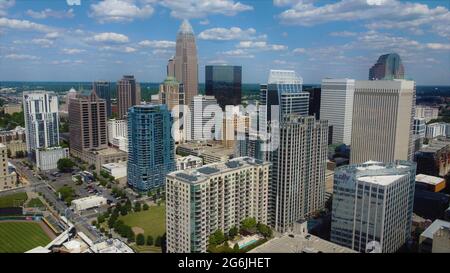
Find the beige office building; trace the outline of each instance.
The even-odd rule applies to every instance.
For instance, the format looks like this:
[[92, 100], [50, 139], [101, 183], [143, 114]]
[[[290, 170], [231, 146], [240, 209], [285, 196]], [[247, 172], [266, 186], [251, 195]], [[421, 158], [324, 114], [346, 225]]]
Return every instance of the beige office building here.
[[14, 172], [9, 173], [8, 166], [7, 149], [5, 145], [1, 143], [0, 144], [0, 191], [11, 189], [16, 187], [17, 177], [16, 173]]
[[[174, 122], [178, 122], [179, 126], [177, 131], [175, 131], [173, 137], [176, 143], [184, 142], [185, 137], [183, 127], [181, 123], [181, 120], [183, 116], [181, 112], [183, 109], [181, 108], [184, 104], [184, 99], [185, 93], [184, 95], [183, 85], [178, 82], [174, 77], [168, 76], [160, 86], [160, 90], [158, 98], [158, 104], [166, 104], [169, 110], [174, 118]], [[174, 108], [175, 106], [179, 106], [180, 108]], [[172, 111], [176, 111], [176, 113], [172, 113]]]
[[385, 162], [392, 162], [395, 160], [412, 160], [412, 136], [414, 109], [415, 84], [414, 81], [400, 80], [378, 80], [376, 81], [356, 81], [355, 86], [353, 115], [351, 145], [351, 153], [350, 162], [353, 164], [362, 163], [371, 160]]
[[254, 217], [257, 222], [267, 224], [268, 188], [270, 163], [261, 161], [248, 157], [241, 157], [225, 162], [211, 164], [198, 168], [172, 172], [166, 176], [166, 215], [167, 237], [167, 251], [171, 253], [180, 253], [203, 252], [207, 251], [209, 236], [217, 230], [227, 232], [234, 226], [239, 227], [241, 221], [249, 217]]
[[140, 85], [132, 75], [125, 75], [122, 79], [117, 82], [117, 95], [118, 117], [119, 119], [123, 119], [126, 117], [128, 110], [131, 106], [138, 105], [141, 103], [141, 92]]

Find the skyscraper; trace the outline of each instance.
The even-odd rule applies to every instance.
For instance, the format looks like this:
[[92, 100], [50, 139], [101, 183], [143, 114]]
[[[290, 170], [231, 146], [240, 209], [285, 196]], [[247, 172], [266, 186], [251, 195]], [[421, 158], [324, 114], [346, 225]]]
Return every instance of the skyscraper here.
[[225, 105], [237, 105], [241, 104], [242, 75], [242, 66], [218, 65], [207, 65], [205, 68], [205, 94], [210, 96], [214, 96], [222, 109], [225, 110]]
[[240, 226], [242, 220], [252, 216], [258, 222], [267, 224], [267, 206], [270, 163], [247, 157], [241, 157], [224, 162], [211, 164], [198, 168], [173, 172], [167, 175], [166, 182], [166, 201], [167, 251], [173, 253], [206, 252], [209, 242], [209, 236], [217, 230], [227, 233], [231, 228]]
[[270, 70], [269, 79], [267, 85], [261, 85], [260, 96], [261, 105], [266, 105], [267, 117], [268, 122], [271, 118], [271, 105], [279, 106], [279, 119], [282, 120], [284, 115], [297, 114], [307, 116], [309, 112], [309, 92], [302, 92], [302, 86], [303, 80], [296, 75], [295, 71], [287, 70]]
[[320, 112], [321, 119], [328, 120], [329, 126], [333, 126], [332, 133], [332, 143], [343, 143], [350, 146], [351, 141], [352, 121], [355, 80], [349, 79], [323, 79], [321, 88], [322, 88]]
[[33, 160], [35, 160], [36, 153], [36, 149], [59, 146], [59, 126], [58, 103], [58, 98], [53, 92], [39, 91], [33, 92], [25, 92], [23, 95], [23, 104], [26, 134], [27, 151]]
[[110, 82], [106, 81], [95, 81], [93, 84], [93, 90], [97, 95], [99, 97], [105, 100], [106, 104], [107, 117], [110, 118], [112, 115], [112, 111], [111, 106], [112, 108], [111, 101], [111, 89]]
[[396, 161], [392, 163], [384, 163], [371, 161], [361, 164], [344, 166], [336, 169], [334, 177], [333, 200], [331, 232], [331, 241], [361, 252], [369, 252], [365, 250], [369, 244], [378, 245], [382, 252], [391, 253], [397, 250], [410, 238], [415, 185], [416, 163], [408, 161]]
[[371, 160], [386, 162], [392, 162], [395, 160], [412, 160], [413, 140], [413, 118], [415, 86], [413, 81], [402, 80], [380, 81], [356, 81], [353, 105], [351, 145], [350, 163], [362, 163]]
[[[183, 85], [178, 82], [174, 77], [168, 76], [160, 86], [160, 90], [158, 98], [159, 100], [159, 104], [167, 104], [169, 112], [177, 111], [172, 117], [177, 117], [179, 126], [178, 125], [178, 130], [174, 132], [174, 138], [176, 142], [182, 142], [185, 138], [184, 131], [184, 127], [181, 123], [183, 118], [182, 108], [184, 105], [184, 101], [185, 97]], [[179, 108], [173, 108], [177, 106]]]
[[134, 76], [130, 75], [125, 75], [122, 79], [117, 82], [117, 94], [118, 114], [118, 118], [121, 119], [125, 118], [129, 108], [135, 105], [139, 105], [141, 102], [141, 95], [140, 84], [135, 80]]
[[221, 115], [216, 115], [217, 111], [215, 110], [219, 110], [221, 111], [214, 96], [209, 96], [197, 95], [199, 96], [194, 96], [190, 104], [190, 119], [187, 120], [186, 133], [191, 135], [189, 139], [196, 140], [206, 140], [215, 138], [220, 139], [222, 132], [216, 128], [214, 124], [219, 124], [221, 125], [223, 121]]
[[369, 80], [385, 80], [400, 79], [404, 79], [404, 75], [405, 73], [403, 64], [399, 55], [395, 53], [391, 53], [389, 54], [381, 55], [378, 59], [376, 63], [370, 68], [369, 73]]
[[171, 135], [172, 119], [169, 111], [166, 105], [137, 105], [130, 108], [128, 114], [128, 137], [129, 143], [128, 147], [129, 153], [128, 152], [127, 174], [128, 184], [139, 191], [147, 191], [153, 188], [164, 186], [166, 174], [176, 169], [175, 159], [174, 142]]
[[293, 114], [284, 118], [280, 125], [279, 132], [279, 139], [278, 148], [268, 153], [268, 161], [272, 162], [271, 176], [269, 187], [269, 222], [278, 232], [286, 232], [292, 229], [295, 222], [302, 219], [308, 218], [312, 213], [324, 208], [325, 202], [325, 174], [327, 157], [328, 127], [326, 119], [317, 121], [313, 116], [302, 117], [297, 114]]
[[107, 119], [106, 112], [106, 101], [98, 96], [95, 91], [84, 91], [70, 101], [69, 116], [70, 146], [70, 153], [80, 158], [82, 153], [85, 151], [98, 150], [107, 148], [108, 144], [106, 123]]
[[319, 87], [309, 87], [305, 88], [304, 86], [304, 91], [309, 93], [309, 115], [311, 116], [315, 116], [317, 120], [320, 119], [321, 96], [321, 88]]
[[167, 72], [166, 70], [167, 75], [165, 76], [170, 77], [175, 77], [175, 62], [174, 57], [171, 57], [168, 61], [167, 68]]
[[183, 84], [185, 93], [185, 101], [186, 105], [190, 105], [192, 98], [198, 94], [198, 69], [197, 50], [194, 33], [192, 27], [188, 21], [184, 20], [181, 25], [178, 32], [176, 40], [176, 52], [174, 61], [175, 75], [177, 81]]

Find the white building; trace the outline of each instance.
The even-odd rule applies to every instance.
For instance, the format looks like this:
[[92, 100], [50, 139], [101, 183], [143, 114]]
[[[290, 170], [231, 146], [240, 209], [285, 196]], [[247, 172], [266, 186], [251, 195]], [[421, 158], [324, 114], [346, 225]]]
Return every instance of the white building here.
[[354, 104], [352, 122], [351, 150], [350, 163], [361, 163], [370, 160], [385, 162], [391, 162], [395, 160], [412, 160], [413, 156], [413, 121], [415, 89], [415, 85], [414, 81], [401, 80], [378, 80], [374, 81], [355, 81]]
[[411, 229], [415, 183], [416, 163], [408, 161], [398, 161], [388, 164], [372, 161], [361, 164], [348, 165], [336, 169], [334, 178], [333, 201], [331, 231], [331, 241], [338, 244], [348, 247], [360, 252], [365, 252], [369, 243], [379, 245], [382, 253], [394, 253], [407, 241], [411, 234]]
[[201, 167], [203, 164], [203, 159], [199, 157], [191, 155], [183, 157], [177, 157], [176, 160], [176, 164], [177, 170], [182, 170], [196, 168]]
[[27, 151], [33, 160], [36, 160], [36, 150], [39, 148], [47, 148], [59, 146], [59, 125], [58, 102], [57, 96], [53, 92], [37, 91], [32, 92], [25, 92], [23, 95], [23, 103], [26, 133], [26, 137]]
[[127, 120], [122, 120], [110, 119], [107, 123], [108, 137], [108, 141], [112, 146], [116, 147], [120, 150], [127, 152], [128, 152], [128, 129]]
[[69, 156], [69, 150], [68, 148], [56, 147], [52, 147], [50, 148], [44, 148], [36, 149], [36, 166], [41, 170], [49, 170], [56, 169], [57, 167], [57, 163], [59, 159], [66, 158]]
[[110, 175], [117, 179], [123, 178], [127, 176], [127, 166], [126, 162], [122, 162], [118, 163], [111, 163], [103, 164], [102, 166], [102, 170], [106, 172]]
[[437, 119], [439, 114], [439, 107], [435, 107], [423, 105], [416, 105], [415, 117], [419, 118], [423, 118], [428, 122], [433, 119]]
[[219, 229], [227, 233], [233, 227], [239, 227], [241, 221], [249, 217], [254, 217], [257, 222], [267, 224], [267, 212], [269, 173], [270, 163], [261, 161], [248, 157], [241, 157], [226, 162], [209, 164], [199, 168], [172, 172], [166, 176], [166, 216], [167, 238], [167, 252], [174, 253], [207, 252], [209, 236]]
[[204, 140], [221, 139], [221, 132], [220, 128], [216, 128], [215, 125], [219, 125], [222, 126], [223, 118], [223, 113], [214, 96], [209, 96], [199, 95], [193, 97], [190, 106], [189, 104], [190, 116], [185, 113], [186, 128], [185, 133], [187, 135], [186, 140], [192, 140], [197, 141]]
[[447, 137], [447, 127], [449, 124], [443, 122], [439, 122], [437, 123], [433, 123], [426, 125], [426, 137], [429, 138], [435, 138], [441, 136]]
[[93, 208], [102, 206], [107, 204], [107, 200], [105, 197], [101, 196], [97, 196], [93, 195], [95, 196], [90, 196], [78, 199], [72, 201], [72, 204], [75, 210], [79, 212], [85, 210]]
[[332, 143], [343, 143], [347, 145], [351, 144], [352, 119], [353, 109], [353, 103], [355, 87], [355, 80], [351, 79], [323, 79], [321, 87], [320, 112], [320, 118], [328, 121], [328, 125], [332, 127]]

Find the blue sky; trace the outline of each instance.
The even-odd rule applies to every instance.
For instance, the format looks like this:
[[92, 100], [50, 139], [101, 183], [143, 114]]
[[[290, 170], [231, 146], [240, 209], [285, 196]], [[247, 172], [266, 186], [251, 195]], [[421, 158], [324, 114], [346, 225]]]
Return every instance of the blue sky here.
[[204, 65], [224, 63], [243, 66], [243, 81], [247, 83], [264, 83], [267, 79], [269, 69], [293, 69], [302, 77], [305, 83], [319, 83], [323, 77], [343, 77], [359, 79], [366, 79], [370, 67], [382, 53], [398, 52], [403, 59], [407, 76], [420, 84], [450, 84], [450, 1], [444, 0], [407, 1], [389, 0], [337, 0], [333, 1], [311, 0], [110, 0], [101, 1], [72, 0], [0, 0], [0, 80], [89, 81], [100, 79], [116, 81], [124, 74], [134, 74], [140, 82], [160, 82], [164, 79], [167, 59], [174, 54], [175, 36], [182, 19], [189, 19], [194, 29], [197, 39], [199, 62], [199, 81], [204, 82]]

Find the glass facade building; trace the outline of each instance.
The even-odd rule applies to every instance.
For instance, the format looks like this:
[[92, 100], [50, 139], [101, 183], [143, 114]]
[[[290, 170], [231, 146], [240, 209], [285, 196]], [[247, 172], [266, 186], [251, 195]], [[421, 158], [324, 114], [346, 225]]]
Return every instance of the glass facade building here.
[[375, 64], [370, 68], [369, 73], [369, 80], [387, 80], [400, 79], [404, 79], [405, 73], [403, 64], [399, 55], [395, 53], [381, 55]]
[[214, 96], [222, 109], [225, 110], [225, 105], [241, 105], [242, 75], [242, 66], [218, 65], [207, 65], [205, 68], [205, 94], [210, 96]]
[[176, 170], [174, 145], [174, 141], [171, 135], [172, 119], [171, 115], [166, 105], [138, 105], [130, 108], [128, 112], [128, 135], [129, 147], [127, 173], [128, 184], [135, 189], [141, 191], [147, 191], [150, 189], [163, 186], [165, 179], [165, 175], [172, 171]]

